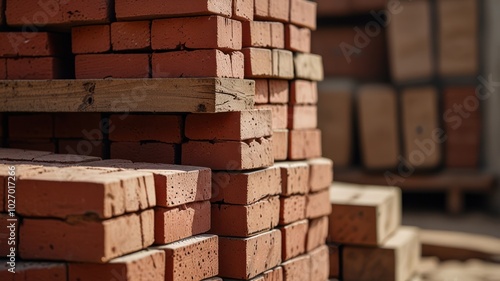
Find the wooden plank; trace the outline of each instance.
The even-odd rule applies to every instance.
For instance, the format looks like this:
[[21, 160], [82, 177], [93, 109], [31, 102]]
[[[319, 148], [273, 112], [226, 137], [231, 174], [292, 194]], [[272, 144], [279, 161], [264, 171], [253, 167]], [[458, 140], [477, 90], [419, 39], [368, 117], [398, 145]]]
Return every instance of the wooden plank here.
[[255, 82], [250, 80], [211, 78], [177, 78], [173, 79], [120, 79], [98, 80], [33, 80], [29, 81], [13, 80], [0, 81], [0, 112], [208, 112], [212, 113], [217, 112], [236, 111], [253, 108], [253, 99], [255, 91]]

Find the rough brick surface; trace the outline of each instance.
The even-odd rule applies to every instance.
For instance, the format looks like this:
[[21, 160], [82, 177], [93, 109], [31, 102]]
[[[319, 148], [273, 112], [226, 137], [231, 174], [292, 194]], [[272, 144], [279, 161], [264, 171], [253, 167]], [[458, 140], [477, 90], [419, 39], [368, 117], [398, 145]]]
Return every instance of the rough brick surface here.
[[329, 159], [323, 158], [318, 158], [314, 159], [307, 160], [310, 170], [309, 183], [309, 188], [310, 192], [315, 192], [326, 189], [332, 184], [333, 180], [333, 161]]
[[318, 90], [317, 83], [315, 82], [303, 80], [295, 80], [290, 82], [290, 100], [291, 104], [318, 104]]
[[288, 155], [288, 130], [284, 129], [278, 129], [274, 131], [272, 139], [273, 145], [273, 151], [275, 160], [278, 161], [286, 160]]
[[8, 267], [6, 263], [2, 264], [0, 267], [0, 279], [8, 281], [27, 280], [40, 280], [63, 281], [67, 281], [67, 268], [66, 264], [57, 262], [52, 263], [50, 262], [38, 262], [16, 261], [15, 272], [14, 274], [8, 271]]
[[328, 244], [329, 250], [330, 270], [329, 278], [338, 278], [340, 275], [340, 250], [339, 246], [332, 244]]
[[285, 262], [282, 265], [284, 273], [283, 281], [303, 281], [324, 280], [322, 279], [311, 279], [311, 261], [309, 255], [303, 255]]
[[270, 109], [272, 112], [272, 128], [275, 129], [285, 129], [287, 128], [288, 116], [288, 106], [285, 104], [263, 104], [261, 105], [257, 105], [256, 108], [263, 109]]
[[296, 53], [294, 59], [295, 78], [300, 79], [319, 81], [323, 80], [324, 77], [323, 62], [321, 55], [302, 53]]
[[318, 121], [317, 106], [309, 105], [295, 105], [288, 107], [288, 129], [315, 129], [318, 125]]
[[150, 55], [146, 54], [91, 54], [87, 55], [77, 55], [75, 58], [75, 77], [78, 79], [93, 79], [116, 78], [148, 78], [151, 76], [150, 69]]
[[296, 257], [302, 254], [306, 251], [306, 240], [308, 232], [308, 220], [303, 220], [281, 227], [280, 229], [282, 237], [282, 257], [283, 261], [286, 261]]
[[5, 59], [0, 58], [0, 79], [7, 79], [7, 60]]
[[290, 22], [296, 25], [306, 27], [315, 30], [316, 28], [316, 12], [317, 6], [316, 2], [305, 0], [290, 0]]
[[307, 196], [296, 195], [298, 196], [284, 197], [280, 198], [280, 218], [279, 225], [285, 225], [304, 219], [306, 216]]
[[289, 20], [290, 5], [290, 1], [286, 0], [255, 0], [255, 8], [254, 15], [255, 19], [262, 20], [270, 20], [275, 21], [288, 22]]
[[311, 52], [311, 31], [309, 28], [299, 27], [292, 24], [287, 24], [285, 27], [285, 49], [296, 52], [309, 53]]
[[44, 32], [31, 33], [25, 32], [0, 32], [0, 57], [36, 57], [59, 56], [63, 56], [69, 52], [69, 44], [70, 40], [61, 34]]
[[244, 48], [242, 51], [244, 55], [245, 67], [244, 73], [245, 78], [266, 78], [273, 77], [273, 58], [272, 51], [268, 49], [254, 48]]
[[134, 162], [160, 163], [167, 164], [175, 164], [177, 157], [177, 146], [174, 144], [170, 144], [158, 142], [113, 142], [111, 145], [111, 158], [116, 159], [123, 159], [130, 160]]
[[68, 70], [66, 65], [63, 60], [53, 57], [37, 57], [31, 58], [25, 57], [23, 58], [7, 59], [7, 79], [12, 80], [34, 80], [57, 79], [69, 78], [71, 71]]
[[311, 275], [310, 280], [327, 280], [329, 276], [329, 251], [328, 246], [324, 245], [310, 252], [309, 253], [311, 265]]
[[315, 219], [309, 221], [309, 227], [307, 235], [307, 239], [306, 250], [311, 251], [324, 244], [325, 244], [328, 234], [329, 229], [328, 227], [329, 221], [327, 216]]
[[60, 154], [69, 154], [73, 155], [76, 154], [86, 156], [90, 156], [102, 158], [104, 157], [104, 150], [103, 152], [104, 146], [103, 141], [99, 140], [72, 139], [58, 139], [57, 144], [57, 152]]
[[310, 172], [309, 169], [309, 165], [305, 162], [281, 162], [276, 164], [280, 169], [281, 171], [282, 196], [288, 196], [300, 194], [306, 194], [310, 188], [308, 186], [309, 182], [309, 176]]
[[248, 22], [243, 22], [243, 47], [251, 47], [272, 48], [276, 48], [281, 49], [285, 48], [285, 35], [284, 24], [276, 22], [254, 21]]
[[291, 130], [289, 134], [289, 160], [301, 160], [303, 159], [321, 157], [321, 131], [314, 129], [312, 130]]
[[233, 0], [233, 11], [232, 18], [237, 20], [246, 21], [253, 21], [254, 15], [254, 0]]
[[289, 101], [289, 85], [288, 81], [279, 79], [270, 79], [269, 82], [269, 102], [278, 104], [281, 103], [288, 103]]
[[329, 215], [331, 213], [332, 209], [329, 199], [329, 189], [315, 193], [308, 194], [307, 199], [307, 209], [306, 214], [309, 219], [319, 218], [320, 217]]
[[107, 52], [111, 50], [111, 33], [109, 25], [95, 25], [91, 26], [84, 26], [74, 27], [71, 32], [72, 36], [71, 44], [73, 54], [84, 54], [99, 53], [103, 53]]
[[182, 137], [183, 118], [179, 115], [129, 115], [125, 116], [119, 115], [112, 115], [110, 118], [110, 127], [109, 138], [111, 141], [126, 142], [149, 141], [157, 141], [167, 143], [181, 143]]
[[[256, 104], [267, 104], [269, 101], [269, 80], [267, 79], [254, 79], [255, 81], [255, 88], [256, 92], [255, 95], [254, 100]], [[0, 76], [1, 74], [1, 65], [0, 66]], [[0, 58], [0, 62], [1, 64], [1, 59]]]
[[287, 50], [273, 49], [272, 51], [273, 77], [283, 79], [294, 79], [294, 64], [293, 53]]
[[134, 22], [115, 22], [111, 24], [111, 43], [113, 51], [147, 50], [151, 48], [151, 21], [136, 21]]

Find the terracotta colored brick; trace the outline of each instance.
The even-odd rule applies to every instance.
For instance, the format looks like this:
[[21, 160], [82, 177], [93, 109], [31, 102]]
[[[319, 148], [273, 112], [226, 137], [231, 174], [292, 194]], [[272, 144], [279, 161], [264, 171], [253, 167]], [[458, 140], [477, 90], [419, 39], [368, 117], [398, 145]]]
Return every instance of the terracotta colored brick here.
[[182, 145], [182, 165], [194, 165], [208, 167], [214, 170], [246, 170], [267, 167], [271, 166], [274, 162], [272, 151], [272, 144], [270, 140], [266, 138], [261, 138], [243, 142], [230, 141], [213, 143], [207, 142], [191, 141]]
[[237, 51], [226, 54], [220, 50], [212, 49], [210, 50], [180, 51], [176, 52], [158, 53], [152, 55], [153, 78], [168, 78], [191, 77], [209, 77], [232, 78], [244, 78], [244, 57], [242, 53]]
[[1, 149], [0, 152], [0, 159], [5, 160], [21, 162], [30, 162], [34, 159], [42, 156], [51, 154], [50, 152], [36, 151], [27, 151], [20, 149]]
[[63, 35], [55, 33], [39, 32], [35, 32], [31, 33], [27, 32], [0, 32], [0, 57], [38, 57], [61, 56], [69, 53], [70, 40]]
[[308, 252], [313, 250], [320, 246], [325, 244], [328, 234], [329, 229], [328, 227], [329, 221], [327, 216], [316, 219], [310, 220], [309, 223], [309, 229], [307, 235], [307, 240], [306, 249]]
[[288, 107], [288, 129], [313, 129], [317, 127], [318, 123], [317, 106], [307, 105], [294, 105]]
[[111, 24], [111, 43], [113, 51], [145, 50], [149, 50], [151, 47], [151, 21], [134, 21], [132, 22], [115, 22]]
[[201, 281], [223, 281], [223, 279], [219, 277], [214, 277], [210, 278], [204, 279]]
[[256, 105], [255, 107], [261, 109], [270, 109], [272, 112], [272, 128], [276, 130], [277, 129], [286, 129], [287, 127], [288, 115], [288, 106], [285, 104], [265, 104], [260, 105]]
[[269, 103], [269, 80], [267, 79], [255, 79], [255, 93], [254, 102], [257, 104], [265, 104]]
[[280, 218], [279, 225], [286, 225], [306, 218], [307, 196], [298, 195], [297, 196], [285, 197], [280, 197]]
[[322, 57], [320, 55], [304, 53], [296, 53], [294, 57], [294, 62], [295, 78], [308, 80], [319, 81], [323, 80], [324, 76], [323, 63]]
[[91, 26], [81, 26], [72, 28], [71, 32], [72, 38], [71, 45], [72, 43], [72, 50], [73, 54], [80, 54], [103, 53], [111, 51], [111, 36], [110, 25], [93, 25]]
[[289, 160], [299, 160], [309, 158], [315, 158], [321, 156], [321, 130], [311, 129], [313, 130], [291, 130], [289, 134]]
[[270, 48], [274, 48], [283, 49], [285, 46], [285, 35], [284, 24], [276, 22], [254, 21], [248, 22], [243, 22], [243, 47], [253, 47]]
[[153, 50], [173, 50], [198, 49], [242, 50], [242, 24], [238, 21], [225, 18], [221, 16], [206, 16], [202, 17], [177, 18], [157, 20], [153, 20], [151, 29], [152, 43]]
[[[11, 247], [17, 248], [18, 242], [19, 233], [20, 217], [17, 216], [13, 217], [6, 213], [0, 213], [0, 237], [3, 243], [0, 246], [0, 255], [5, 258], [10, 259], [7, 255], [13, 256], [12, 255]], [[10, 203], [6, 193], [5, 204], [5, 210], [10, 209], [7, 206]], [[4, 198], [1, 198], [2, 207], [0, 208], [4, 209]], [[2, 185], [2, 192], [7, 191], [4, 189]], [[14, 255], [17, 255], [17, 251], [14, 251]], [[4, 184], [4, 182], [1, 183]]]
[[306, 240], [308, 232], [308, 220], [303, 220], [292, 224], [281, 227], [280, 229], [282, 237], [282, 257], [283, 261], [286, 261], [296, 257], [302, 254], [306, 251]]
[[274, 157], [275, 161], [282, 161], [287, 159], [288, 153], [288, 135], [289, 133], [287, 129], [278, 129], [274, 131], [272, 139], [273, 145], [273, 149]]
[[272, 269], [266, 271], [257, 277], [251, 280], [253, 281], [283, 281], [283, 268], [280, 266], [279, 266]]
[[285, 48], [288, 50], [298, 52], [307, 53], [311, 53], [311, 31], [309, 28], [299, 27], [292, 24], [287, 24], [285, 27]]
[[57, 113], [53, 114], [54, 124], [54, 138], [82, 138], [92, 140], [99, 140], [103, 139], [101, 117], [101, 113]]
[[317, 83], [312, 81], [300, 80], [294, 80], [290, 82], [290, 100], [291, 104], [318, 104], [318, 90]]
[[82, 139], [78, 140], [70, 139], [71, 140], [65, 139], [58, 139], [58, 148], [57, 150], [59, 154], [77, 154], [87, 156], [91, 156], [98, 157], [102, 158], [104, 156], [103, 151], [103, 142], [100, 140], [86, 140]]
[[318, 158], [314, 159], [307, 160], [310, 168], [310, 172], [309, 181], [310, 192], [314, 192], [322, 190], [329, 188], [333, 181], [333, 161], [329, 159], [323, 158]]
[[4, 1], [0, 1], [0, 26], [4, 25], [5, 23], [5, 3]]
[[0, 79], [4, 80], [7, 79], [7, 60], [5, 59], [0, 58]]
[[219, 274], [219, 238], [215, 235], [210, 235], [200, 235], [189, 238], [163, 246], [157, 247], [157, 249], [165, 251], [166, 255], [166, 266], [165, 281], [199, 280], [215, 276]]
[[[186, 117], [185, 133], [186, 137], [193, 140], [230, 140], [235, 141], [251, 139], [262, 137], [267, 137], [272, 135], [272, 114], [270, 110], [247, 110], [239, 112], [232, 112], [209, 114], [191, 114]], [[212, 125], [217, 124], [217, 126]]]
[[330, 270], [329, 278], [338, 278], [340, 275], [340, 247], [336, 245], [332, 244], [328, 244], [329, 250]]
[[321, 217], [329, 215], [332, 211], [332, 207], [329, 200], [329, 189], [315, 193], [310, 193], [307, 197], [307, 209], [306, 214], [307, 218], [312, 219]]
[[324, 245], [314, 250], [309, 252], [311, 267], [311, 275], [310, 280], [327, 280], [329, 276], [329, 251], [328, 246]]
[[232, 0], [195, 0], [188, 3], [184, 2], [173, 2], [162, 0], [153, 0], [148, 2], [148, 5], [144, 5], [144, 2], [140, 0], [117, 0], [115, 3], [116, 16], [119, 21], [135, 19], [151, 19], [156, 18], [181, 17], [203, 15], [221, 15], [227, 17], [231, 17], [232, 13]]
[[21, 3], [15, 0], [6, 0], [6, 12], [7, 24], [11, 26], [28, 26], [32, 27], [39, 26], [59, 26], [86, 25], [106, 23], [110, 22], [110, 16], [112, 8], [112, 2], [105, 0], [88, 0], [84, 2], [76, 1], [66, 1], [60, 0], [52, 2], [41, 2], [38, 0], [28, 0]]
[[303, 281], [324, 280], [322, 279], [310, 279], [311, 273], [311, 263], [309, 255], [303, 255], [287, 261], [282, 264], [283, 269], [284, 273], [283, 281]]
[[296, 25], [308, 28], [314, 30], [316, 29], [316, 17], [317, 3], [312, 1], [302, 0], [290, 0], [290, 22]]
[[254, 48], [244, 48], [242, 51], [244, 55], [245, 65], [245, 78], [268, 78], [273, 77], [273, 63], [272, 65], [273, 58], [272, 51], [268, 49]]
[[25, 58], [7, 59], [7, 79], [12, 80], [34, 80], [57, 79], [67, 78], [71, 76], [64, 61], [60, 59], [52, 57], [45, 57], [29, 58]]
[[77, 79], [93, 79], [116, 78], [148, 78], [151, 76], [150, 69], [150, 55], [146, 54], [91, 54], [87, 55], [77, 55], [75, 58], [75, 75]]
[[29, 139], [9, 139], [8, 142], [8, 146], [11, 148], [28, 150], [43, 151], [55, 153], [57, 148], [56, 145], [53, 140], [47, 139], [35, 139], [37, 140]]
[[289, 20], [290, 5], [290, 1], [286, 0], [255, 0], [255, 5], [254, 18], [260, 20], [271, 20], [275, 21], [288, 22]]
[[254, 0], [233, 0], [233, 9], [232, 18], [237, 20], [246, 21], [253, 21], [254, 13]]
[[111, 260], [107, 263], [103, 264], [79, 263], [70, 263], [68, 266], [68, 280], [73, 281], [113, 280], [129, 281], [138, 280], [164, 280], [165, 276], [165, 252], [157, 250], [148, 249], [118, 258]]
[[216, 234], [220, 236], [243, 237], [248, 237], [260, 232], [269, 230], [278, 225], [280, 204], [278, 195], [277, 196], [269, 197], [248, 205], [212, 204], [212, 223], [210, 233]]
[[219, 237], [219, 261], [220, 271], [219, 276], [237, 279], [250, 279], [280, 264], [281, 262], [281, 250], [282, 244], [280, 231], [276, 230], [272, 230], [249, 238], [241, 238]]
[[201, 202], [196, 202], [169, 209], [159, 207], [155, 208], [155, 245], [167, 244], [192, 236], [204, 233], [210, 230], [211, 214], [209, 201], [205, 201]]
[[270, 79], [269, 82], [269, 95], [270, 103], [288, 103], [289, 99], [289, 86], [288, 81], [284, 80], [274, 79]]
[[309, 165], [305, 162], [281, 162], [276, 164], [276, 166], [280, 167], [281, 172], [282, 192], [282, 196], [288, 196], [300, 194], [306, 194], [309, 189], [309, 176], [310, 172], [309, 169]]
[[118, 142], [155, 141], [170, 143], [182, 143], [182, 136], [183, 118], [179, 115], [129, 115], [125, 116], [119, 115], [111, 115], [110, 120], [110, 125], [109, 140]]
[[53, 137], [53, 115], [44, 113], [40, 113], [38, 114], [32, 114], [10, 115], [8, 119], [9, 123], [9, 137], [12, 138], [41, 139], [47, 139]]
[[168, 164], [175, 164], [178, 156], [178, 150], [177, 145], [158, 142], [113, 142], [111, 145], [111, 158], [118, 159], [126, 159], [135, 162], [159, 163]]
[[212, 178], [213, 197], [211, 202], [223, 202], [227, 204], [231, 204], [246, 205], [254, 203], [268, 196], [273, 196], [281, 193], [281, 182], [280, 169], [274, 166], [273, 167], [247, 172], [214, 172]]
[[28, 259], [60, 260], [80, 262], [106, 262], [112, 259], [147, 247], [153, 243], [154, 223], [154, 214], [152, 209], [138, 214], [130, 214], [102, 221], [90, 219], [86, 220], [82, 217], [72, 219], [68, 222], [48, 219], [25, 219], [20, 229], [20, 242], [19, 253], [21, 258]]
[[9, 272], [7, 263], [3, 263], [0, 267], [0, 280], [11, 281], [25, 280], [28, 281], [42, 280], [61, 281], [67, 281], [67, 267], [65, 263], [35, 262], [20, 261], [16, 261], [15, 266], [15, 273]]
[[55, 164], [73, 164], [89, 162], [101, 160], [100, 158], [96, 157], [80, 155], [74, 155], [52, 154], [47, 154], [49, 155], [45, 155], [37, 157], [32, 160], [34, 162], [46, 163]]
[[294, 79], [294, 65], [293, 52], [286, 50], [272, 49], [273, 71], [273, 77], [284, 79]]

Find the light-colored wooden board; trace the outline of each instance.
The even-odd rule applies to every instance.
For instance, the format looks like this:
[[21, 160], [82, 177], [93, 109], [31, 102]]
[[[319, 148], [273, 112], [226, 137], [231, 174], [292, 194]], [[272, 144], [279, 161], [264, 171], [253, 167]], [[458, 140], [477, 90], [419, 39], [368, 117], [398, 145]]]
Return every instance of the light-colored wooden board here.
[[253, 108], [253, 100], [255, 92], [255, 82], [251, 80], [212, 78], [176, 78], [174, 79], [126, 79], [92, 80], [6, 80], [0, 81], [0, 112], [210, 112], [217, 112], [236, 111]]

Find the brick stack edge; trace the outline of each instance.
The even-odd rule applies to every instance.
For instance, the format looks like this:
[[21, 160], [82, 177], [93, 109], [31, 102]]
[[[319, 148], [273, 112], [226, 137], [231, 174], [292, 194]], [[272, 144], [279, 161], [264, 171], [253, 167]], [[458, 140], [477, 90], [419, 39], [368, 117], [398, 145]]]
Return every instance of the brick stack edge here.
[[[325, 243], [328, 232], [328, 216], [331, 211], [328, 189], [333, 179], [333, 162], [321, 157], [321, 133], [317, 128], [317, 84], [323, 77], [321, 57], [310, 53], [311, 32], [316, 26], [316, 3], [304, 0], [238, 0], [177, 2], [125, 0], [114, 0], [114, 7], [104, 0], [92, 0], [78, 8], [76, 3], [59, 5], [60, 11], [43, 26], [72, 32], [68, 38], [74, 58], [74, 71], [76, 79], [213, 77], [256, 80], [255, 109], [238, 112], [207, 114], [142, 114], [70, 113], [3, 114], [6, 147], [49, 151], [53, 153], [87, 155], [93, 162], [64, 167], [26, 167], [21, 183], [45, 196], [57, 195], [66, 204], [59, 210], [50, 210], [53, 204], [37, 207], [35, 195], [24, 195], [33, 206], [18, 214], [24, 219], [20, 231], [20, 257], [25, 260], [19, 268], [27, 274], [56, 274], [60, 280], [182, 280], [200, 280], [217, 276], [226, 280], [275, 280], [326, 281], [329, 273], [329, 251]], [[64, 195], [64, 187], [75, 183], [74, 192], [80, 192], [77, 183], [89, 184], [107, 195], [94, 204], [103, 210], [72, 209], [79, 204], [75, 199]], [[7, 0], [6, 29], [21, 28], [20, 12], [35, 21], [34, 10], [27, 5]], [[9, 77], [7, 67], [7, 79], [50, 79], [63, 77]], [[120, 204], [110, 199], [119, 197], [116, 190], [123, 192], [124, 201]], [[54, 189], [44, 194], [37, 185], [42, 183]], [[146, 196], [155, 188], [156, 202]], [[95, 157], [112, 160], [96, 161]], [[82, 188], [82, 197], [89, 196]], [[131, 198], [132, 194], [145, 202]]]

